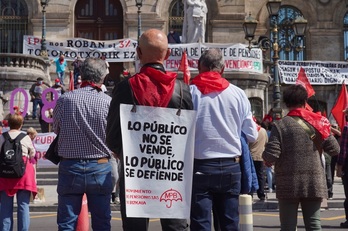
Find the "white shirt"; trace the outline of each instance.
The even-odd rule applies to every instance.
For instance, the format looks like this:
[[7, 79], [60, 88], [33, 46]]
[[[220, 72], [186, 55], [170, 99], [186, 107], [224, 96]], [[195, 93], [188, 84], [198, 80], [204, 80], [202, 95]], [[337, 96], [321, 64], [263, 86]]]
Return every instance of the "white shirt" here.
[[241, 155], [241, 144], [240, 139], [242, 131], [246, 136], [248, 141], [252, 142], [256, 140], [258, 135], [256, 125], [252, 118], [251, 107], [248, 99], [243, 90], [231, 84], [222, 92], [215, 92], [204, 95], [201, 93], [195, 85], [190, 85], [194, 108], [197, 112], [195, 139], [195, 149], [194, 158], [199, 159], [224, 158], [233, 158]]

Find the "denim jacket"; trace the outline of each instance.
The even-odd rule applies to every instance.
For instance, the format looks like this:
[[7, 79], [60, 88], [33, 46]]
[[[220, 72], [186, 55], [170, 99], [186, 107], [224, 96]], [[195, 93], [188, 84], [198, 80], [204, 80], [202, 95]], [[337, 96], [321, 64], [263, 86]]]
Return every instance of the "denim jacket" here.
[[247, 194], [251, 193], [256, 192], [259, 187], [257, 179], [257, 177], [254, 165], [246, 138], [244, 134], [242, 134], [241, 139], [242, 154], [240, 159], [241, 177], [241, 194]]

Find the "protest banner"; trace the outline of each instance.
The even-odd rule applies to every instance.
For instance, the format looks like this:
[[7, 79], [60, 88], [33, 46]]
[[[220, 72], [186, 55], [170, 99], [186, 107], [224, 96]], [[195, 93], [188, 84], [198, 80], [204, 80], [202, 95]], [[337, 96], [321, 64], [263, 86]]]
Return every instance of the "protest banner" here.
[[[211, 48], [216, 48], [220, 49], [225, 61], [225, 71], [235, 71], [263, 73], [262, 53], [261, 49], [253, 49], [249, 50], [245, 44], [194, 43], [188, 44], [168, 44], [171, 51], [169, 58], [164, 63], [165, 69], [169, 71], [177, 71], [180, 65], [183, 52], [186, 51], [189, 66], [189, 70], [197, 70], [198, 60], [204, 50]], [[48, 57], [51, 59], [58, 57], [61, 53], [64, 54], [66, 59], [73, 61], [78, 55], [83, 59], [89, 57], [93, 57], [100, 58], [103, 54], [108, 62], [134, 62], [136, 59], [136, 53], [137, 41], [132, 39], [127, 38], [118, 40], [91, 40], [80, 38], [65, 38], [63, 39], [57, 39], [53, 40], [47, 39], [47, 45]], [[23, 53], [38, 56], [40, 56], [41, 46], [41, 38], [27, 35], [23, 38]]]
[[191, 196], [191, 191], [193, 168], [194, 136], [196, 112], [192, 110], [181, 110], [181, 116], [176, 115], [178, 109], [165, 108], [159, 107], [136, 106], [136, 112], [131, 112], [133, 105], [120, 104], [120, 110], [123, 152], [123, 157], [125, 180], [125, 189], [126, 211], [128, 217], [167, 218], [189, 218], [190, 214]]
[[36, 153], [39, 158], [38, 163], [38, 167], [47, 167], [51, 166], [52, 167], [57, 167], [50, 161], [45, 159], [44, 156], [50, 145], [56, 136], [56, 134], [52, 132], [48, 133], [38, 133], [36, 137], [33, 141], [34, 147], [36, 151]]
[[279, 61], [279, 67], [278, 65], [280, 79], [282, 83], [289, 84], [295, 84], [299, 72], [301, 67], [305, 70], [305, 73], [311, 85], [330, 85], [341, 84], [344, 80], [348, 78], [348, 63], [346, 62], [317, 61]]

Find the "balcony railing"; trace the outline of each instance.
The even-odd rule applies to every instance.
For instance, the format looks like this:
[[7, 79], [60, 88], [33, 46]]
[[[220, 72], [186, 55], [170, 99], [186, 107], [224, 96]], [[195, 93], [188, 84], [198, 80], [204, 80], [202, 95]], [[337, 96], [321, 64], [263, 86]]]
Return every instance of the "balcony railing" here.
[[16, 68], [35, 69], [44, 72], [46, 68], [46, 64], [45, 60], [41, 57], [34, 56], [25, 54], [9, 53], [0, 53], [0, 68], [6, 67], [7, 68]]

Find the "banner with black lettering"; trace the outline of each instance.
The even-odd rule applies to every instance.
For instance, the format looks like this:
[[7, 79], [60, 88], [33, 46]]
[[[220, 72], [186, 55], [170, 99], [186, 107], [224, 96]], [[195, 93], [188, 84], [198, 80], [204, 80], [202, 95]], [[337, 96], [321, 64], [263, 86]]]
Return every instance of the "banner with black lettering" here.
[[295, 84], [300, 68], [304, 68], [307, 77], [311, 85], [328, 85], [341, 84], [343, 80], [348, 79], [348, 62], [319, 61], [279, 61], [279, 74], [281, 82], [287, 84]]
[[[186, 51], [190, 70], [197, 70], [198, 66], [198, 61], [203, 51], [210, 48], [216, 48], [220, 49], [224, 58], [225, 67], [225, 71], [232, 71], [251, 72], [263, 74], [263, 59], [261, 49], [248, 49], [245, 44], [201, 43], [190, 43], [186, 44], [168, 44], [171, 51], [170, 55], [164, 64], [166, 70], [171, 71], [178, 71], [183, 52]], [[134, 62], [136, 59], [136, 53], [137, 41], [129, 38], [114, 40], [91, 40], [80, 38], [48, 39], [46, 40], [48, 56], [51, 59], [57, 58], [61, 53], [65, 55], [66, 59], [72, 61], [78, 56], [84, 59], [90, 57], [100, 58], [103, 54], [108, 62]], [[23, 53], [31, 55], [40, 56], [41, 46], [41, 38], [27, 35], [23, 39]]]
[[191, 194], [193, 167], [194, 138], [195, 126], [196, 112], [192, 110], [181, 110], [181, 114], [177, 115], [178, 109], [163, 108], [159, 107], [136, 106], [136, 112], [132, 112], [133, 105], [120, 104], [120, 109], [122, 136], [123, 152], [123, 157], [125, 180], [125, 194], [127, 217], [134, 217], [161, 218], [189, 218], [190, 214]]

